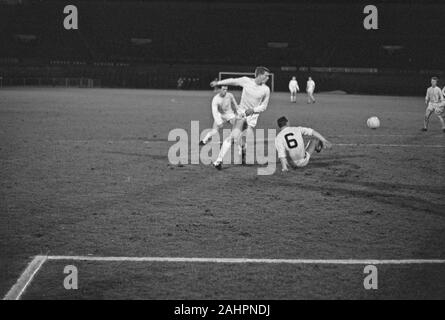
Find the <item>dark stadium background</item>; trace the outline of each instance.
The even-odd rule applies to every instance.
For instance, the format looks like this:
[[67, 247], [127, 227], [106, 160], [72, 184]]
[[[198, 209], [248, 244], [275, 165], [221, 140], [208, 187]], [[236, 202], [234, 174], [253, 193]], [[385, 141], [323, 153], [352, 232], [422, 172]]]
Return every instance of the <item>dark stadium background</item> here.
[[[21, 84], [24, 78], [30, 79], [62, 77], [99, 79], [98, 85], [105, 87], [151, 88], [176, 88], [179, 77], [189, 78], [187, 87], [194, 89], [208, 89], [208, 84], [221, 71], [251, 71], [255, 65], [267, 65], [276, 75], [275, 90], [286, 91], [289, 77], [295, 74], [301, 83], [310, 73], [317, 78], [317, 88], [321, 91], [341, 90], [354, 93], [421, 95], [431, 74], [439, 76], [444, 72], [445, 33], [438, 27], [444, 24], [445, 8], [440, 2], [408, 1], [378, 1], [373, 3], [379, 10], [379, 30], [367, 30], [363, 29], [363, 8], [367, 3], [296, 1], [161, 1], [68, 1], [0, 0], [0, 72], [4, 86]], [[63, 29], [63, 7], [69, 4], [76, 5], [79, 11], [79, 30], [68, 30]], [[323, 67], [366, 68], [328, 71]], [[147, 44], [135, 44], [132, 39], [149, 39]], [[286, 48], [275, 48], [267, 43], [284, 43]], [[387, 46], [400, 46], [395, 50], [390, 50]]]

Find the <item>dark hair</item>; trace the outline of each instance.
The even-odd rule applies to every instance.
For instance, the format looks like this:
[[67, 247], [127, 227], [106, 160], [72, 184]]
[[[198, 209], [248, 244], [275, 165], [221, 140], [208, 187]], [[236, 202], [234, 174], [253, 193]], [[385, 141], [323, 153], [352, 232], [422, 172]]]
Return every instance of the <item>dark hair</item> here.
[[255, 68], [255, 77], [259, 77], [257, 76], [267, 73], [265, 72], [269, 73], [270, 72], [269, 69], [263, 66], [259, 66]]
[[433, 80], [438, 81], [438, 77], [435, 76], [430, 79]]
[[285, 116], [283, 116], [281, 117], [277, 120], [278, 127], [281, 128], [285, 126], [286, 124], [287, 126], [288, 120]]

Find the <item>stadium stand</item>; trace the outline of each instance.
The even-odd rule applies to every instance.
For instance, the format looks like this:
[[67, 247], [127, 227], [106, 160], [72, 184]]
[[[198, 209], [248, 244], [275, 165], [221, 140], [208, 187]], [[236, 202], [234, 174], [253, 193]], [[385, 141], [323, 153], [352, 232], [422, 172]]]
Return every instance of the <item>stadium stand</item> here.
[[[187, 76], [203, 79], [203, 87], [218, 71], [217, 66], [231, 66], [241, 69], [260, 64], [278, 68], [285, 66], [371, 68], [382, 70], [407, 70], [414, 73], [424, 69], [443, 70], [445, 64], [442, 54], [445, 50], [444, 36], [438, 30], [434, 32], [443, 20], [443, 7], [431, 4], [427, 6], [408, 4], [404, 6], [387, 4], [378, 19], [383, 27], [378, 30], [367, 31], [362, 27], [363, 9], [360, 5], [325, 5], [278, 3], [274, 4], [256, 3], [161, 2], [111, 1], [78, 1], [79, 17], [79, 30], [66, 31], [63, 27], [63, 3], [55, 1], [24, 1], [19, 4], [13, 5], [0, 2], [0, 26], [3, 31], [0, 36], [0, 64], [3, 74], [8, 73], [4, 66], [17, 65], [62, 66], [65, 60], [64, 76], [103, 78], [103, 85], [116, 86], [129, 85], [138, 86], [175, 87], [181, 72], [171, 70], [164, 65], [209, 65], [206, 71], [187, 70]], [[150, 71], [162, 70], [161, 80], [141, 81], [130, 75], [134, 71], [127, 66], [157, 65], [161, 67], [149, 67]], [[431, 18], [414, 25], [415, 18], [425, 14]], [[246, 38], [243, 34], [256, 34]], [[401, 19], [391, 19], [395, 14]], [[278, 83], [278, 89], [286, 85]], [[270, 46], [271, 42], [282, 45]], [[331, 26], [326, 33], [326, 25]]]

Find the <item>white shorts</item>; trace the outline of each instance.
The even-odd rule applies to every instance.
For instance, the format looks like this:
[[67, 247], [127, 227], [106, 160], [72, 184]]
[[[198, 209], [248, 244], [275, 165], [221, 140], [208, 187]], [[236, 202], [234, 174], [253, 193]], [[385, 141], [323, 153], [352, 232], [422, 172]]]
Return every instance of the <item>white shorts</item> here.
[[293, 93], [297, 93], [297, 89], [290, 89], [290, 93], [293, 94]]
[[305, 157], [303, 159], [295, 160], [291, 158], [293, 164], [297, 167], [305, 167], [309, 162], [310, 158], [310, 154], [307, 152], [305, 152]]
[[253, 128], [255, 128], [256, 127], [259, 116], [259, 114], [257, 113], [255, 114], [253, 114], [247, 117], [246, 116], [246, 121], [247, 125]]
[[440, 116], [444, 116], [445, 100], [444, 102], [440, 102], [436, 103], [435, 102], [431, 102], [428, 104], [427, 111], [433, 112], [434, 111], [436, 115]]
[[225, 122], [229, 122], [232, 124], [233, 124], [236, 118], [236, 116], [233, 112], [229, 112], [224, 114], [218, 113], [217, 114], [214, 118], [215, 123], [219, 126], [224, 124]]

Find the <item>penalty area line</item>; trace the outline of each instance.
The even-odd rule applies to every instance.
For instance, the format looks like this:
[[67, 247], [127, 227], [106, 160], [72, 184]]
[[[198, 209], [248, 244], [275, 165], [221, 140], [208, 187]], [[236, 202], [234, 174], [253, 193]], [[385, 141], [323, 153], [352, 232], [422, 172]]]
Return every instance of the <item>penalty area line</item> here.
[[34, 277], [43, 265], [47, 260], [47, 256], [38, 255], [34, 257], [32, 261], [30, 262], [25, 270], [21, 275], [17, 281], [4, 297], [3, 300], [19, 300], [26, 289], [32, 281]]
[[364, 265], [401, 264], [445, 264], [445, 259], [288, 259], [236, 258], [212, 258], [190, 257], [121, 257], [81, 256], [47, 256], [47, 260], [85, 261], [121, 262], [178, 262], [201, 263], [216, 263], [239, 264], [247, 264], [251, 263], [262, 264], [341, 264], [345, 265], [352, 264]]
[[56, 256], [58, 255], [48, 256], [39, 255], [34, 257], [17, 281], [2, 300], [19, 300], [38, 272], [46, 261], [84, 261], [107, 262], [161, 262], [184, 263], [211, 263], [234, 264], [311, 264], [340, 265], [398, 265], [433, 264], [445, 264], [445, 259], [277, 259], [233, 258], [212, 258], [190, 257], [146, 257], [88, 256]]

